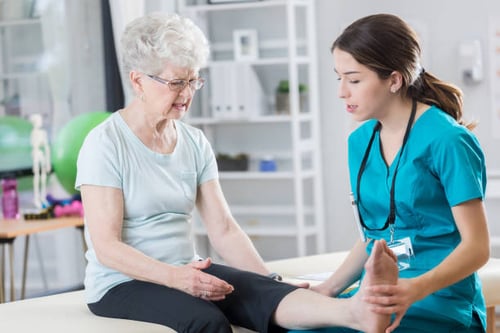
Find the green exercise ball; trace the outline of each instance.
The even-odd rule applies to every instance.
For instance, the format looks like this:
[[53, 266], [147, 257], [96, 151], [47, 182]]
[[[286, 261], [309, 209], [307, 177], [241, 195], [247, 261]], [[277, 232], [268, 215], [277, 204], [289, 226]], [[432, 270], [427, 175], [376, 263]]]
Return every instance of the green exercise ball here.
[[19, 117], [13, 116], [0, 116], [0, 171], [14, 170], [32, 168], [31, 146], [30, 137], [33, 126], [29, 121]]
[[52, 148], [52, 165], [56, 176], [62, 186], [69, 194], [74, 194], [78, 192], [74, 189], [77, 172], [76, 165], [79, 151], [87, 134], [96, 126], [105, 120], [111, 113], [99, 111], [82, 114], [74, 118], [63, 127], [57, 135]]

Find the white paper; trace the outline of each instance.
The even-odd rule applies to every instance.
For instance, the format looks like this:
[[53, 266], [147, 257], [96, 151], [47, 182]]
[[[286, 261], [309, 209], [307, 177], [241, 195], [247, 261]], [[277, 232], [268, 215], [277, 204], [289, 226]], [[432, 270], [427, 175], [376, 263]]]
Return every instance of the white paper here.
[[294, 277], [297, 279], [305, 280], [318, 281], [324, 281], [328, 279], [332, 274], [334, 272], [330, 271], [329, 272], [325, 272], [313, 273], [301, 275]]

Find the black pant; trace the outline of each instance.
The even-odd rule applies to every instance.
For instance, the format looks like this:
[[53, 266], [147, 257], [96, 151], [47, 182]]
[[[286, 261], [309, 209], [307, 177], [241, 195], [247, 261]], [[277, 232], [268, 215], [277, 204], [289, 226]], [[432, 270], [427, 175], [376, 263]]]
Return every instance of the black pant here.
[[99, 302], [88, 304], [89, 309], [95, 314], [101, 316], [127, 319], [157, 323], [170, 327], [180, 333], [211, 333], [221, 333], [232, 332], [231, 324], [240, 326], [260, 332], [279, 332], [284, 331], [270, 322], [273, 314], [277, 306], [286, 295], [297, 288], [284, 283], [274, 281], [267, 277], [221, 265], [212, 264], [205, 272], [226, 281], [234, 286], [235, 290], [223, 300], [214, 302], [206, 301], [175, 289], [151, 283], [134, 280], [123, 283], [111, 289]]

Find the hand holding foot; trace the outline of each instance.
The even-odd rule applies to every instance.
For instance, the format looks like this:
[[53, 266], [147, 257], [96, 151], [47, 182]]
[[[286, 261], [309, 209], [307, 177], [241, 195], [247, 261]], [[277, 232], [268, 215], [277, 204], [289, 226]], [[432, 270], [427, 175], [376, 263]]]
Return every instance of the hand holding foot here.
[[366, 272], [358, 293], [353, 298], [354, 304], [353, 311], [357, 311], [354, 315], [359, 321], [365, 333], [378, 333], [383, 332], [390, 324], [391, 319], [390, 315], [377, 314], [371, 311], [368, 304], [361, 299], [365, 295], [367, 286], [383, 284], [396, 284], [398, 279], [397, 259], [384, 240], [379, 240], [374, 242], [371, 255], [364, 266]]

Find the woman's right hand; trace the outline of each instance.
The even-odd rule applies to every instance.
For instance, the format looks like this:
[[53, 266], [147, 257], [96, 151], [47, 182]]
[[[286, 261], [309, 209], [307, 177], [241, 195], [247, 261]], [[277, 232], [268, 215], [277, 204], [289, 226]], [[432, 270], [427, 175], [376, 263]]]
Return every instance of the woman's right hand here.
[[202, 269], [208, 268], [211, 264], [211, 258], [204, 259], [206, 260], [192, 262], [184, 266], [175, 267], [173, 271], [172, 277], [168, 286], [185, 292], [195, 297], [199, 297], [206, 300], [215, 301], [224, 299], [226, 295], [231, 293], [234, 289], [234, 287], [225, 281], [214, 276], [203, 272]]

